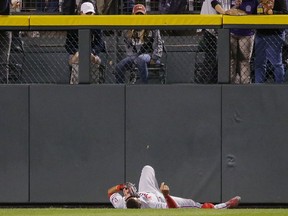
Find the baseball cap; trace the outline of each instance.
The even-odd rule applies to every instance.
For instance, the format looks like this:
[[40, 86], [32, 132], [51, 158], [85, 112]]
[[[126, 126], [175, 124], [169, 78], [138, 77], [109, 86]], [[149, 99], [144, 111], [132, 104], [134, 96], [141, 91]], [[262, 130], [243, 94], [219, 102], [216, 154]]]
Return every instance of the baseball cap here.
[[86, 2], [82, 4], [80, 10], [83, 14], [87, 14], [87, 13], [91, 12], [95, 14], [95, 12], [93, 4], [90, 2]]
[[132, 13], [135, 14], [139, 13], [146, 14], [146, 9], [144, 5], [140, 4], [136, 4], [133, 8]]

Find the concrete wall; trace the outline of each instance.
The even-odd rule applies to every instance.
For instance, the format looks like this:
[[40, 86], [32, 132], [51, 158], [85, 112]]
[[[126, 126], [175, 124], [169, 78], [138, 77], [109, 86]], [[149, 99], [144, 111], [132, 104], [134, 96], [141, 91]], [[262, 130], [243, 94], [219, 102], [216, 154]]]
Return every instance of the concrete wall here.
[[149, 164], [155, 168], [158, 180], [169, 184], [174, 195], [189, 197], [201, 202], [209, 201], [216, 202], [224, 201], [234, 195], [241, 195], [243, 203], [288, 203], [287, 188], [284, 184], [288, 181], [287, 167], [287, 134], [288, 130], [287, 115], [288, 106], [287, 85], [204, 85], [174, 84], [149, 86], [137, 85], [130, 86], [120, 85], [26, 85], [0, 86], [1, 113], [0, 128], [1, 143], [0, 148], [0, 203], [109, 203], [106, 192], [109, 187], [128, 180], [137, 183], [142, 166]]

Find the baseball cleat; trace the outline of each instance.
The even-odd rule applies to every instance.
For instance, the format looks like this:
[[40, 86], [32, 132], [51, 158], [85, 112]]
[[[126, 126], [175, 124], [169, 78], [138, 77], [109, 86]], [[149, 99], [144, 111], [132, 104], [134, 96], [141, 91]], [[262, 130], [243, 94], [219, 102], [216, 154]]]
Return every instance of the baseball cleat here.
[[237, 196], [233, 198], [226, 202], [227, 208], [234, 208], [238, 206], [240, 202], [241, 198], [240, 196]]

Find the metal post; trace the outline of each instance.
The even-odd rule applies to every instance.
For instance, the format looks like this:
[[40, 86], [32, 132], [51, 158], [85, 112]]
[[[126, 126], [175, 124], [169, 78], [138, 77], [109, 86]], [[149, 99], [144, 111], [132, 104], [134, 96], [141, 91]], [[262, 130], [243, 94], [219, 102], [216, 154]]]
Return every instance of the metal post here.
[[91, 67], [90, 69], [90, 64], [91, 46], [91, 42], [90, 29], [80, 29], [78, 30], [79, 36], [79, 84], [88, 84], [90, 83], [90, 79], [89, 78]]
[[218, 83], [224, 84], [226, 83], [230, 83], [230, 33], [229, 29], [219, 29], [218, 32], [217, 50], [218, 60]]

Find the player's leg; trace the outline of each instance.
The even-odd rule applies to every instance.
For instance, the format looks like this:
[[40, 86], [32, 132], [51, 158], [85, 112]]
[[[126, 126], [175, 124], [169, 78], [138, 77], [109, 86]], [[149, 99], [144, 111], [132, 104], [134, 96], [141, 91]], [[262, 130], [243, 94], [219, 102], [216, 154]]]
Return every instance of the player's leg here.
[[214, 208], [217, 209], [221, 209], [234, 208], [238, 206], [240, 202], [241, 198], [242, 197], [236, 196], [224, 203], [222, 203], [214, 205]]
[[215, 205], [211, 203], [204, 203], [201, 207], [201, 208], [210, 209], [214, 209], [215, 207]]
[[183, 198], [179, 197], [171, 196], [172, 198], [177, 204], [179, 208], [201, 208], [202, 206], [202, 204], [194, 201], [195, 200]]
[[222, 209], [233, 208], [237, 207], [241, 199], [239, 196], [237, 196], [224, 203], [217, 204], [215, 205], [211, 203], [206, 203], [202, 204], [194, 201], [192, 199], [188, 199], [172, 196], [171, 196], [180, 208], [196, 208], [215, 209]]
[[151, 166], [147, 165], [143, 167], [140, 178], [139, 182], [139, 186], [138, 188], [139, 192], [158, 192], [160, 191], [157, 180], [156, 178], [154, 169]]

